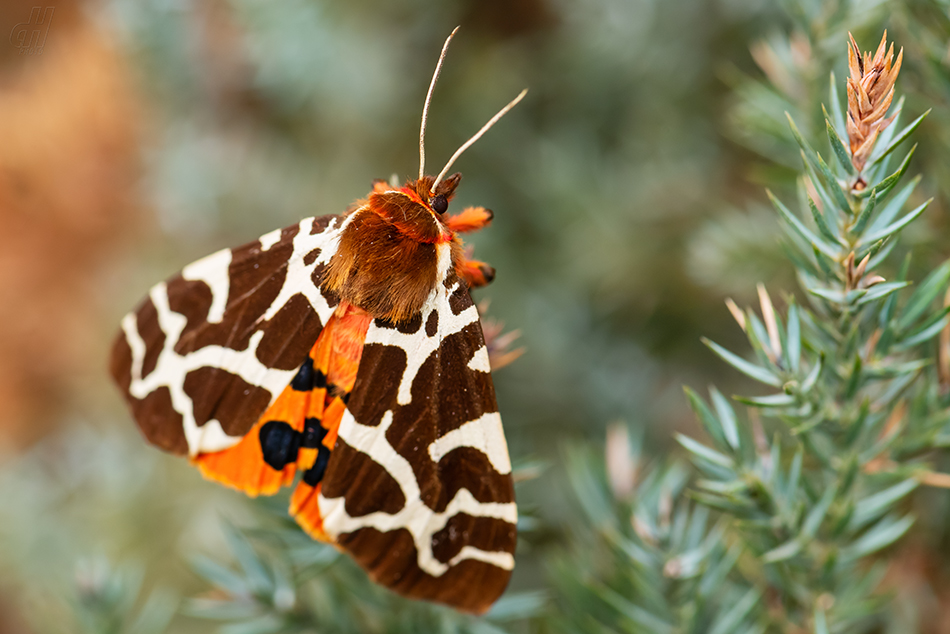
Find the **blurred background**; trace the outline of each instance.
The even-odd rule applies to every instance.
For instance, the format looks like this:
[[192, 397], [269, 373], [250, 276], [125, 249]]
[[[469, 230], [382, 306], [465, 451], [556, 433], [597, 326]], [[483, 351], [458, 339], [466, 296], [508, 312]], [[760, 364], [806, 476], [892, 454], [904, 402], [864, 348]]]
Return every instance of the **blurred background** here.
[[[427, 136], [429, 170], [436, 171], [454, 150], [524, 86], [529, 96], [454, 165], [465, 176], [452, 208], [481, 204], [496, 211], [492, 226], [469, 239], [478, 257], [497, 267], [497, 279], [475, 299], [490, 299], [489, 317], [519, 331], [524, 355], [494, 377], [514, 463], [544, 477], [519, 483], [519, 503], [527, 519], [512, 589], [545, 590], [548, 558], [566, 547], [577, 504], [564, 484], [564, 447], [587, 445], [601, 452], [608, 423], [625, 420], [655, 456], [672, 452], [674, 431], [697, 432], [681, 386], [703, 387], [714, 379], [725, 394], [743, 384], [699, 342], [702, 335], [731, 347], [742, 339], [722, 301], [751, 302], [758, 281], [793, 292], [796, 284], [779, 245], [776, 219], [764, 206], [764, 187], [789, 192], [800, 162], [782, 113], [790, 111], [808, 136], [824, 130], [818, 103], [827, 95], [829, 68], [844, 78], [847, 30], [872, 51], [885, 28], [906, 54], [898, 90], [907, 93], [908, 119], [931, 107], [914, 167], [925, 175], [920, 197], [937, 196], [926, 218], [904, 240], [924, 254], [914, 264], [922, 271], [947, 254], [950, 183], [948, 8], [944, 0], [486, 0], [351, 2], [316, 0], [108, 0], [96, 2], [0, 1], [0, 527], [0, 633], [72, 631], [75, 603], [114, 566], [133, 565], [147, 581], [190, 597], [207, 587], [189, 568], [188, 556], [224, 553], [220, 518], [253, 523], [254, 506], [238, 495], [206, 483], [187, 465], [145, 445], [106, 373], [106, 355], [120, 319], [153, 284], [213, 250], [243, 243], [306, 216], [340, 213], [378, 178], [413, 176], [418, 168], [417, 137], [422, 104], [442, 41], [461, 24], [434, 95]], [[208, 631], [180, 616], [173, 631]]]

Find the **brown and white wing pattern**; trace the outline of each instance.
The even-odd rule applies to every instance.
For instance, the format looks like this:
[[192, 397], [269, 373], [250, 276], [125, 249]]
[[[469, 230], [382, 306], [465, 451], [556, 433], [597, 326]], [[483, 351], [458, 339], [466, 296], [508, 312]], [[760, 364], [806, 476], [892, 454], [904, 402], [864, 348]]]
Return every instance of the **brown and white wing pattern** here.
[[291, 381], [332, 313], [337, 300], [321, 292], [320, 285], [326, 264], [335, 252], [345, 219], [336, 215], [305, 219], [294, 225], [268, 233], [245, 246], [222, 250], [186, 266], [180, 274], [153, 287], [141, 304], [124, 318], [112, 349], [111, 371], [130, 404], [139, 427], [150, 442], [168, 451], [192, 456], [222, 450], [236, 444]]
[[479, 613], [487, 610], [504, 590], [514, 565], [517, 515], [508, 453], [491, 379], [489, 362], [478, 314], [465, 284], [443, 266], [442, 273], [450, 276], [433, 291], [420, 314], [398, 325], [376, 320], [369, 326], [356, 379], [322, 485], [319, 500], [324, 530], [365, 568], [374, 580], [407, 596], [447, 603], [459, 609]]

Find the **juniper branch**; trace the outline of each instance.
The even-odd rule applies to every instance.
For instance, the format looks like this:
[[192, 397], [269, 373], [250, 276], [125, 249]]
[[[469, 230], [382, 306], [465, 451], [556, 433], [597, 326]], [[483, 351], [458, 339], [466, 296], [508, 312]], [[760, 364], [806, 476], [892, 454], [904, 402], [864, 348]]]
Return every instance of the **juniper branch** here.
[[[756, 360], [751, 362], [711, 342], [709, 347], [734, 368], [766, 386], [765, 395], [733, 397], [743, 406], [737, 409], [713, 389], [710, 396], [712, 408], [695, 395], [690, 400], [711, 441], [708, 445], [685, 437], [680, 440], [701, 476], [694, 484], [694, 498], [722, 514], [729, 533], [749, 549], [743, 572], [755, 587], [764, 588], [769, 624], [776, 631], [869, 631], [887, 604], [878, 590], [882, 570], [880, 553], [903, 537], [915, 521], [905, 502], [920, 484], [936, 482], [931, 465], [945, 419], [933, 368], [933, 341], [948, 324], [947, 309], [933, 307], [950, 282], [950, 263], [942, 265], [911, 291], [906, 266], [887, 280], [888, 258], [903, 229], [920, 217], [929, 201], [902, 213], [914, 184], [892, 196], [914, 154], [913, 146], [896, 169], [889, 170], [887, 157], [913, 133], [919, 119], [898, 132], [899, 105], [888, 115], [901, 56], [892, 64], [893, 48], [885, 55], [886, 38], [874, 56], [861, 54], [852, 38], [849, 49], [851, 76], [848, 80], [847, 136], [850, 148], [833, 146], [843, 137], [830, 117], [825, 119], [827, 135], [840, 159], [833, 170], [788, 119], [803, 158], [804, 177], [799, 180], [801, 208], [797, 214], [770, 193], [783, 224], [807, 303], [800, 305], [789, 296], [784, 315], [775, 310], [767, 291], [760, 289], [761, 319], [753, 309], [739, 315]], [[831, 112], [842, 112], [840, 104], [832, 102]]]

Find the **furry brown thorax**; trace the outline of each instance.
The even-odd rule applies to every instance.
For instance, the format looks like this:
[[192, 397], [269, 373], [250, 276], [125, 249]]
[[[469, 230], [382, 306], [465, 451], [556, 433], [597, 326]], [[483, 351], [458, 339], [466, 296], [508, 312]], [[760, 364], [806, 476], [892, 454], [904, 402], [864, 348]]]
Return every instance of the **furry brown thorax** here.
[[339, 294], [340, 298], [365, 310], [375, 317], [397, 322], [407, 320], [420, 310], [438, 281], [438, 263], [440, 250], [450, 249], [451, 256], [450, 277], [461, 259], [461, 243], [454, 232], [445, 223], [443, 215], [461, 179], [461, 174], [456, 173], [440, 182], [432, 192], [433, 176], [426, 176], [394, 189], [383, 181], [376, 182], [372, 193], [348, 215], [354, 216], [342, 233], [338, 250], [329, 263], [323, 283], [324, 288]]

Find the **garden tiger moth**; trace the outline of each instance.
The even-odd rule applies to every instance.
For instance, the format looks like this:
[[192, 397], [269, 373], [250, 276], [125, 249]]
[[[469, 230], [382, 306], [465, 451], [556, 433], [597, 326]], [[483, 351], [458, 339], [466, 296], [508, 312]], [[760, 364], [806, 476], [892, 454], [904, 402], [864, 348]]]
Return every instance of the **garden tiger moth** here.
[[186, 266], [178, 275], [154, 286], [141, 304], [124, 318], [112, 350], [111, 369], [146, 440], [170, 452], [187, 455], [204, 476], [255, 496], [273, 494], [297, 480], [289, 511], [307, 533], [347, 551], [376, 581], [405, 596], [448, 604], [462, 611], [484, 613], [505, 589], [514, 565], [517, 515], [508, 453], [492, 385], [488, 352], [469, 287], [486, 285], [495, 274], [491, 267], [468, 258], [457, 235], [488, 225], [492, 212], [476, 206], [453, 216], [445, 214], [461, 175], [445, 176], [455, 159], [525, 95], [524, 91], [456, 152], [437, 177], [424, 175], [424, 138], [428, 105], [454, 30], [444, 44], [426, 99], [420, 130], [420, 176], [401, 187], [377, 181], [371, 193], [344, 215], [308, 218], [240, 247], [220, 251]]

